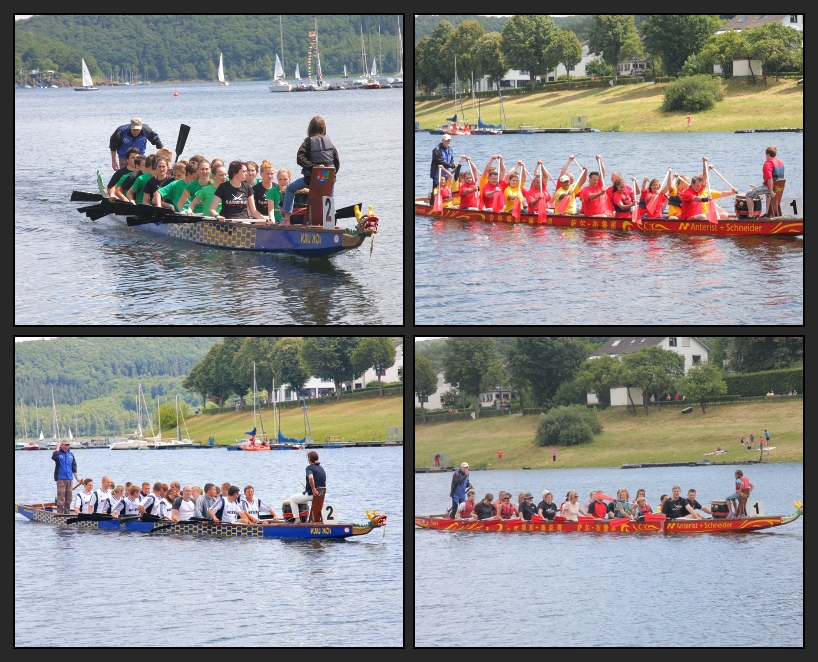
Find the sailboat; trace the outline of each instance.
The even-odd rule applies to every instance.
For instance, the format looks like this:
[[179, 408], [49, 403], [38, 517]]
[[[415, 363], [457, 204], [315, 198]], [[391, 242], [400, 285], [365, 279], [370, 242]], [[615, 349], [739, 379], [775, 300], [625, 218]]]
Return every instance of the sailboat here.
[[138, 385], [137, 398], [137, 428], [133, 435], [129, 435], [128, 439], [113, 439], [109, 446], [110, 450], [144, 450], [148, 448], [148, 441], [144, 436], [142, 425], [141, 407], [144, 402], [144, 395], [140, 384]]
[[283, 80], [285, 75], [278, 54], [276, 54], [275, 69], [275, 76], [273, 81], [267, 85], [271, 92], [287, 92], [291, 91], [291, 86]]
[[[277, 443], [275, 447], [276, 450], [292, 449], [297, 450], [303, 449], [307, 443], [313, 443], [311, 428], [307, 413], [306, 400], [302, 398], [302, 405], [305, 419], [305, 437], [299, 440], [300, 439], [291, 438], [284, 436], [280, 429], [278, 430]], [[309, 435], [306, 434], [307, 430], [309, 430]]]
[[342, 78], [346, 79], [348, 78], [346, 66], [344, 63], [344, 72]]
[[220, 86], [227, 86], [230, 84], [224, 79], [223, 58], [222, 53], [220, 53], [220, 57], [218, 69], [218, 78]]
[[316, 58], [316, 74], [317, 78], [315, 83], [310, 83], [310, 89], [314, 91], [326, 91], [330, 89], [329, 84], [323, 81], [322, 74], [319, 51], [318, 48], [317, 25], [317, 21], [316, 19], [314, 32], [312, 32], [310, 36], [314, 39], [314, 50]]
[[[193, 441], [188, 438], [182, 438], [181, 427], [179, 424], [179, 411], [178, 396], [177, 394], [176, 399], [177, 438], [166, 441], [158, 441], [154, 446], [154, 450], [164, 450], [184, 448], [189, 448], [193, 446]], [[184, 420], [184, 416], [182, 414], [182, 423], [185, 427], [187, 433], [186, 423]]]
[[257, 389], [255, 369], [255, 363], [253, 364], [254, 374], [253, 401], [253, 420], [254, 426], [252, 431], [246, 433], [250, 438], [242, 441], [236, 440], [239, 450], [250, 451], [270, 451], [271, 447], [266, 442], [266, 436], [263, 429], [263, 420], [262, 423], [262, 434], [263, 438], [260, 443], [256, 443], [256, 434], [257, 430], [256, 421]]
[[376, 67], [376, 59], [373, 58], [372, 68], [369, 76], [365, 83], [361, 86], [365, 89], [378, 89], [382, 86], [380, 84], [376, 78], [377, 74]]
[[74, 87], [75, 91], [96, 91], [99, 89], [93, 86], [93, 81], [83, 57], [82, 60], [82, 87]]
[[299, 64], [297, 63], [295, 68], [295, 72], [294, 77], [296, 80], [301, 80], [300, 74], [299, 71]]

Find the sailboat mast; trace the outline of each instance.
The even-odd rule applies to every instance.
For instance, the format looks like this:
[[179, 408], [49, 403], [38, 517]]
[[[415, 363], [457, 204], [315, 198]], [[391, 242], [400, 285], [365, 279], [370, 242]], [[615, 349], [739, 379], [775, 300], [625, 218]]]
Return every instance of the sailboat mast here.
[[160, 399], [158, 395], [157, 397], [157, 406], [158, 428], [158, 441], [161, 441], [161, 418]]
[[379, 43], [379, 70], [381, 73], [382, 76], [383, 74], [383, 68], [381, 50], [381, 40], [380, 25], [379, 27], [379, 31], [378, 35]]
[[178, 422], [179, 418], [178, 401], [178, 393], [176, 396], [176, 407], [177, 429], [177, 438], [180, 442], [182, 438], [181, 435], [181, 429]]
[[282, 18], [280, 14], [280, 26], [281, 42], [280, 42], [282, 54], [281, 58], [282, 68], [284, 67], [284, 63], [283, 44], [283, 33]]

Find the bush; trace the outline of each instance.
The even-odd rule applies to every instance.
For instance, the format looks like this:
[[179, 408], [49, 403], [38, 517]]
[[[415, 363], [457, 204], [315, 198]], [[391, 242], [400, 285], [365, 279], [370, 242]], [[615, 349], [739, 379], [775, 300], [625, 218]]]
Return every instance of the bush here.
[[771, 390], [777, 394], [783, 394], [795, 389], [799, 393], [804, 393], [803, 382], [803, 367], [743, 374], [725, 375], [724, 379], [727, 384], [729, 393], [745, 396], [762, 396]]
[[668, 85], [665, 91], [665, 96], [662, 109], [666, 111], [679, 110], [689, 112], [694, 112], [711, 109], [719, 101], [723, 99], [722, 85], [720, 80], [711, 76], [701, 74], [681, 78]]
[[540, 415], [535, 439], [535, 443], [540, 446], [566, 446], [590, 443], [595, 435], [602, 433], [602, 427], [598, 420], [595, 409], [590, 409], [583, 405], [573, 405], [566, 407], [558, 407], [545, 414]]

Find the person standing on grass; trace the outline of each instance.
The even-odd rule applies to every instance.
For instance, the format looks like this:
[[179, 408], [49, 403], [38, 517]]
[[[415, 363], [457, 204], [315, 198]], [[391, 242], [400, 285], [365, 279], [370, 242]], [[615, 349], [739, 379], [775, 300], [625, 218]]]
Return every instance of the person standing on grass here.
[[498, 450], [498, 460], [501, 461], [502, 461], [502, 450]]
[[553, 463], [557, 462], [556, 461], [556, 449], [554, 448], [552, 448], [552, 455]]

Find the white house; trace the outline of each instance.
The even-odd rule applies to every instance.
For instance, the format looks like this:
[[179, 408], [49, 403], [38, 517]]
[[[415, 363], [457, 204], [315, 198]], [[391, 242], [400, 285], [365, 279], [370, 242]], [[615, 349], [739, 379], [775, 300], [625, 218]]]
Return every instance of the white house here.
[[[312, 398], [325, 396], [336, 390], [333, 382], [320, 379], [312, 376], [299, 392], [290, 389], [288, 383], [277, 387], [277, 401], [295, 400], [305, 397]], [[395, 346], [396, 351], [395, 364], [383, 372], [381, 381], [385, 383], [390, 382], [399, 382], [403, 372], [403, 341], [396, 341]], [[369, 381], [377, 381], [378, 377], [377, 372], [373, 369], [367, 369], [363, 376], [357, 378], [354, 382], [345, 382], [341, 385], [344, 392], [364, 388]]]
[[[605, 355], [621, 358], [622, 355], [636, 352], [645, 347], [658, 346], [663, 349], [673, 351], [684, 356], [685, 360], [685, 373], [693, 365], [708, 359], [710, 349], [696, 337], [612, 337], [588, 359], [595, 359]], [[611, 387], [610, 392], [612, 406], [626, 406], [630, 404], [627, 387]], [[643, 404], [641, 389], [630, 388], [630, 398], [635, 406]], [[595, 393], [587, 394], [588, 404], [599, 404]]]
[[[445, 381], [444, 375], [444, 371], [442, 371], [437, 372], [437, 389], [435, 393], [423, 399], [423, 405], [425, 409], [441, 409], [442, 407], [441, 397], [453, 387]], [[415, 407], [421, 407], [421, 400], [419, 396], [415, 395]]]
[[[521, 88], [530, 87], [529, 71], [510, 69], [500, 81], [500, 88]], [[582, 41], [582, 57], [580, 62], [570, 68], [572, 78], [586, 75], [585, 68], [587, 63], [599, 56], [589, 53], [587, 41]], [[559, 64], [554, 71], [550, 71], [544, 76], [537, 76], [538, 83], [544, 80], [555, 81], [558, 77], [567, 73], [564, 64]], [[484, 77], [475, 81], [475, 91], [485, 91], [497, 88], [490, 83], [489, 77]]]
[[[758, 27], [765, 24], [777, 22], [799, 31], [803, 31], [803, 15], [736, 15], [716, 32], [718, 35], [730, 30], [738, 32]], [[753, 74], [760, 75], [762, 69], [760, 60], [749, 60], [745, 59], [734, 59], [733, 64], [733, 78], [750, 78]], [[722, 74], [721, 65], [717, 64], [714, 67], [714, 74]], [[752, 67], [752, 74], [749, 68]]]

